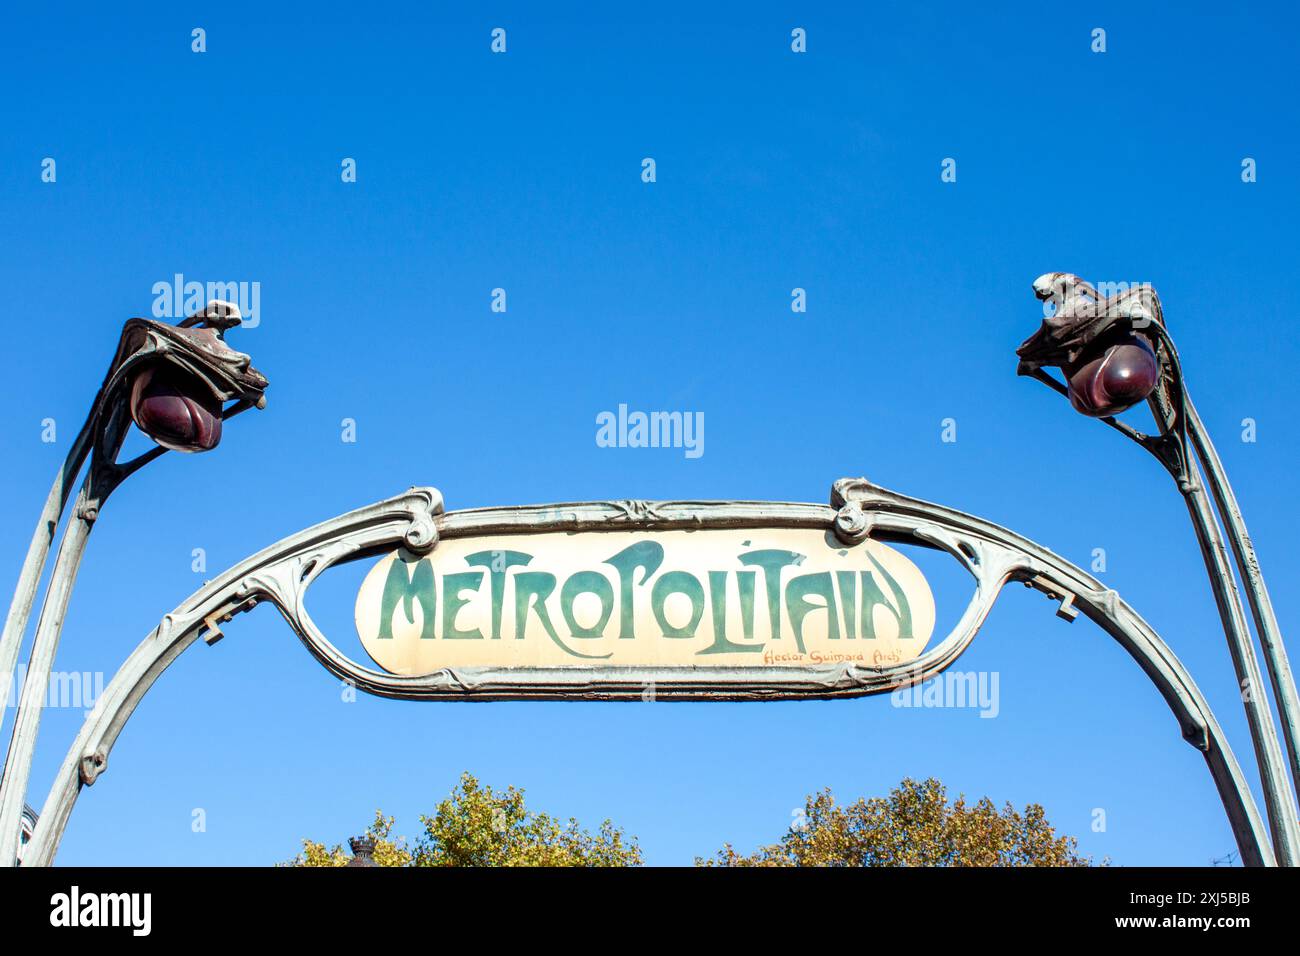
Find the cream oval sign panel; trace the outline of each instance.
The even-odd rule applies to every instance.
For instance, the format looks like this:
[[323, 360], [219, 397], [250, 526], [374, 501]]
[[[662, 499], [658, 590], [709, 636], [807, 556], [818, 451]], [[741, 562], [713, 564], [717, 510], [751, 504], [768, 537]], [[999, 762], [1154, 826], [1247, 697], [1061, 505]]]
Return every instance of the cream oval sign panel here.
[[401, 549], [382, 558], [363, 580], [354, 609], [362, 646], [381, 668], [394, 675], [419, 676], [447, 668], [730, 668], [815, 667], [834, 663], [886, 668], [918, 657], [934, 630], [935, 610], [932, 592], [918, 568], [900, 552], [875, 540], [847, 546], [820, 529], [618, 531], [578, 534], [551, 532], [443, 540], [423, 558]]

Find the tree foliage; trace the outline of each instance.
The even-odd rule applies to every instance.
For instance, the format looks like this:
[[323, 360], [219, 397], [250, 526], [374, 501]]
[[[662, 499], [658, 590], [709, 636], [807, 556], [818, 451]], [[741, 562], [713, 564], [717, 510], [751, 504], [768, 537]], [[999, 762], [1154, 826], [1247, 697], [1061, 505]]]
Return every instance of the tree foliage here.
[[920, 782], [907, 778], [885, 798], [860, 799], [846, 806], [838, 806], [829, 788], [807, 798], [801, 814], [778, 844], [762, 847], [749, 856], [738, 854], [729, 843], [711, 859], [696, 859], [699, 866], [1088, 866], [1092, 859], [1077, 855], [1077, 842], [1073, 837], [1056, 835], [1041, 806], [1031, 803], [1021, 813], [1009, 803], [1001, 811], [986, 797], [971, 805], [960, 795], [950, 806], [945, 786], [933, 778]]
[[[1074, 837], [1056, 835], [1041, 806], [1032, 803], [1019, 812], [1009, 802], [1000, 810], [986, 797], [970, 805], [961, 794], [950, 804], [946, 788], [934, 778], [920, 782], [907, 778], [886, 797], [862, 799], [840, 807], [829, 788], [807, 798], [793, 825], [777, 844], [762, 847], [749, 856], [737, 853], [729, 843], [713, 857], [695, 861], [706, 866], [1091, 866], [1092, 859], [1078, 855]], [[381, 866], [629, 866], [642, 864], [640, 845], [607, 820], [592, 834], [571, 817], [567, 822], [526, 809], [523, 791], [512, 787], [497, 792], [467, 773], [432, 815], [419, 817], [422, 829], [414, 846], [393, 835], [394, 819], [379, 812], [364, 833], [375, 842], [374, 858]], [[344, 866], [352, 859], [346, 848], [303, 840], [303, 850], [289, 865], [317, 867]]]
[[[631, 866], [643, 863], [639, 844], [606, 819], [595, 834], [583, 829], [574, 818], [564, 822], [547, 814], [527, 811], [523, 791], [512, 787], [497, 792], [466, 772], [450, 796], [440, 802], [432, 816], [419, 816], [422, 831], [414, 847], [408, 847], [404, 838], [392, 836], [394, 820], [379, 813], [364, 833], [375, 841], [374, 859], [382, 866]], [[341, 845], [330, 847], [304, 839], [302, 852], [289, 864], [297, 866], [345, 866], [352, 857]]]

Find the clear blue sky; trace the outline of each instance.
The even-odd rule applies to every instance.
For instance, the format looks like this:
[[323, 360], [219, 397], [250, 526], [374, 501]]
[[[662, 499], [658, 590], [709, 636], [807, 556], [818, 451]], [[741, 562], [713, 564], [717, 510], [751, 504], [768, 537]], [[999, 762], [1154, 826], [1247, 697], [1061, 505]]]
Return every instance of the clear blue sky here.
[[[1196, 676], [1253, 776], [1253, 760], [1225, 644], [1181, 500], [1154, 460], [1015, 372], [1014, 348], [1042, 317], [1029, 283], [1046, 270], [1156, 285], [1199, 406], [1233, 477], [1294, 652], [1300, 644], [1293, 478], [1298, 427], [1294, 214], [1300, 194], [1293, 13], [1275, 5], [1086, 4], [1050, 12], [1037, 4], [817, 4], [641, 5], [634, 18], [567, 4], [494, 5], [468, 14], [420, 3], [278, 13], [264, 4], [152, 5], [87, 12], [28, 5], [6, 11], [0, 73], [0, 246], [8, 345], [0, 433], [0, 584], [11, 587], [46, 489], [98, 386], [125, 318], [150, 314], [153, 284], [173, 277], [260, 282], [260, 326], [231, 336], [271, 378], [268, 409], [234, 420], [215, 454], [164, 457], [118, 491], [95, 530], [59, 652], [59, 669], [111, 673], [152, 626], [200, 584], [190, 552], [206, 548], [210, 576], [287, 533], [419, 483], [441, 488], [449, 508], [622, 497], [826, 501], [833, 479], [854, 474], [1003, 523], [1085, 566], [1104, 547], [1107, 581], [1154, 624]], [[303, 835], [334, 842], [358, 832], [381, 806], [408, 836], [465, 769], [496, 785], [524, 786], [532, 805], [594, 825], [607, 815], [637, 835], [651, 863], [682, 864], [729, 841], [744, 849], [778, 838], [806, 793], [827, 785], [844, 798], [883, 793], [905, 776], [938, 776], [954, 791], [1043, 806], [1086, 852], [1124, 864], [1204, 864], [1235, 849], [1208, 772], [1139, 668], [1093, 625], [1057, 621], [1047, 600], [1018, 587], [1007, 592], [958, 669], [999, 672], [1002, 712], [896, 710], [887, 698], [755, 705], [425, 704], [364, 698], [350, 704], [269, 607], [236, 620], [219, 646], [193, 648], [160, 680], [118, 742], [104, 777], [82, 795], [60, 854], [61, 863], [260, 864], [291, 857]], [[706, 453], [596, 447], [595, 415], [619, 406], [704, 412]], [[38, 807], [82, 713], [55, 709], [45, 715], [30, 800]], [[348, 648], [358, 566], [321, 583], [318, 618]], [[969, 596], [938, 584], [942, 628]], [[489, 52], [491, 28], [507, 29], [507, 54]], [[790, 52], [792, 28], [807, 29], [808, 53]], [[790, 311], [792, 288], [807, 289], [808, 313]], [[357, 159], [357, 183], [340, 182], [342, 158]], [[1241, 182], [1242, 158], [1258, 161], [1258, 183]], [[191, 53], [192, 28], [207, 29], [207, 53]], [[508, 312], [489, 311], [494, 287], [507, 289]], [[1239, 440], [1244, 417], [1258, 421], [1258, 442]], [[640, 181], [642, 158], [657, 160], [657, 183]], [[1107, 52], [1090, 52], [1092, 28], [1107, 30]], [[341, 419], [356, 419], [357, 443], [340, 441]], [[957, 159], [957, 183], [940, 182], [944, 158]], [[41, 443], [44, 418], [57, 420], [58, 443]], [[41, 182], [43, 158], [57, 160], [57, 182]], [[207, 832], [191, 832], [192, 809], [206, 810]], [[1091, 832], [1093, 808], [1106, 810], [1106, 832]], [[939, 440], [950, 416], [959, 440]]]

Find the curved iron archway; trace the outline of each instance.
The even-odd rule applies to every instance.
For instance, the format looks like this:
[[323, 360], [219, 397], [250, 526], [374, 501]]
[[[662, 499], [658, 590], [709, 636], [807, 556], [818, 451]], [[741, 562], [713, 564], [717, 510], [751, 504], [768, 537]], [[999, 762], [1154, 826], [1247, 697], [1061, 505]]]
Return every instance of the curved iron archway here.
[[[142, 698], [167, 667], [202, 635], [209, 644], [223, 636], [219, 625], [265, 601], [275, 605], [312, 654], [332, 673], [375, 695], [410, 699], [632, 699], [649, 681], [662, 682], [656, 698], [721, 700], [850, 697], [881, 693], [929, 679], [954, 663], [971, 642], [1005, 584], [1017, 580], [1060, 601], [1059, 615], [1072, 620], [1080, 611], [1116, 640], [1152, 680], [1178, 721], [1183, 736], [1206, 760], [1246, 865], [1275, 865], [1274, 853], [1243, 773], [1208, 704], [1185, 668], [1156, 632], [1114, 591], [1051, 551], [1002, 527], [958, 511], [891, 492], [862, 479], [844, 479], [834, 484], [830, 505], [765, 502], [610, 502], [444, 512], [439, 491], [420, 487], [300, 531], [244, 560], [201, 588], [161, 621], [128, 658], [104, 691], [66, 755], [21, 859], [25, 865], [51, 865], [79, 792], [103, 773], [112, 746]], [[692, 668], [690, 678], [632, 669], [610, 678], [581, 667], [550, 673], [544, 682], [509, 670], [447, 669], [416, 677], [396, 676], [361, 666], [339, 651], [314, 624], [304, 605], [307, 588], [328, 568], [400, 547], [426, 554], [443, 538], [525, 531], [775, 526], [821, 528], [847, 542], [871, 536], [943, 550], [957, 558], [976, 580], [975, 593], [950, 635], [912, 662], [876, 668], [845, 664], [771, 670], [761, 682], [725, 667]]]

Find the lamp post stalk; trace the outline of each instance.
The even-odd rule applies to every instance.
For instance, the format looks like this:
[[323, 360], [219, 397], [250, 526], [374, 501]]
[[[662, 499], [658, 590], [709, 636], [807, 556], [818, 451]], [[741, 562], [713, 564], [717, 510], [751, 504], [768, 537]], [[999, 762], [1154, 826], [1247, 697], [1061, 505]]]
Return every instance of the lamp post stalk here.
[[1293, 866], [1300, 862], [1300, 832], [1284, 758], [1255, 650], [1246, 622], [1239, 595], [1229, 564], [1226, 546], [1198, 476], [1192, 476], [1190, 487], [1183, 494], [1204, 560], [1217, 607], [1224, 627], [1261, 774], [1266, 809], [1271, 825], [1274, 848], [1280, 865]]
[[1288, 754], [1293, 785], [1300, 793], [1300, 701], [1285, 647], [1258, 560], [1240, 509], [1221, 462], [1193, 404], [1188, 400], [1186, 404], [1188, 434], [1205, 471], [1208, 486], [1223, 521], [1264, 652], [1265, 661], [1278, 707]]
[[[1258, 764], [1275, 851], [1281, 865], [1300, 865], [1300, 829], [1285, 770], [1286, 765], [1267, 697], [1263, 693], [1263, 681], [1233, 575], [1228, 562], [1226, 546], [1194, 463], [1186, 455], [1186, 444], [1180, 441], [1179, 420], [1175, 407], [1163, 390], [1157, 390], [1150, 398], [1151, 409], [1162, 429], [1158, 439], [1142, 434], [1110, 416], [1100, 419], [1150, 451], [1174, 477], [1189, 513], [1227, 641]], [[1288, 748], [1292, 750], [1292, 733], [1283, 695], [1278, 696]], [[1027, 373], [1065, 395], [1066, 388], [1041, 370]]]
[[[22, 688], [0, 786], [0, 861], [16, 860], [21, 837], [21, 819], [43, 707], [67, 609], [89, 536], [102, 506], [122, 478], [115, 466], [105, 466], [97, 451], [75, 502], [71, 521], [59, 547], [46, 596], [38, 620], [26, 677]], [[114, 410], [105, 432], [106, 444], [114, 457], [125, 438], [127, 419], [123, 408]]]
[[[1281, 865], [1300, 865], [1300, 830], [1293, 787], [1300, 791], [1300, 764], [1297, 760], [1297, 718], [1300, 708], [1281, 636], [1238, 506], [1214, 449], [1186, 392], [1177, 350], [1164, 325], [1159, 298], [1148, 285], [1132, 287], [1106, 299], [1076, 275], [1051, 272], [1034, 281], [1036, 297], [1056, 305], [1038, 332], [1019, 347], [1019, 374], [1032, 376], [1068, 397], [1078, 411], [1107, 423], [1151, 452], [1173, 476], [1188, 508], [1228, 643], [1258, 763], [1275, 851]], [[1289, 774], [1225, 543], [1192, 454], [1202, 461], [1249, 597], [1283, 728], [1290, 763]], [[1144, 435], [1113, 417], [1146, 398], [1161, 433], [1155, 437]], [[1058, 366], [1067, 379], [1068, 388], [1043, 370]]]
[[[207, 451], [219, 444], [223, 421], [249, 408], [265, 406], [266, 378], [250, 364], [250, 358], [226, 346], [223, 333], [242, 321], [237, 306], [214, 299], [205, 310], [174, 325], [136, 318], [126, 322], [113, 360], [86, 421], [51, 488], [20, 575], [0, 643], [0, 668], [10, 685], [42, 572], [74, 480], [89, 454], [90, 464], [59, 546], [34, 635], [30, 657], [0, 781], [0, 865], [16, 864], [22, 837], [22, 815], [44, 703], [67, 609], [89, 535], [107, 498], [122, 481], [167, 450]], [[117, 459], [133, 420], [158, 446], [122, 464]]]
[[[1147, 402], [1161, 430], [1160, 448], [1147, 445], [1166, 466], [1187, 499], [1217, 602], [1221, 591], [1229, 611], [1219, 604], [1224, 626], [1249, 651], [1250, 672], [1239, 686], [1244, 697], [1261, 698], [1275, 764], [1284, 763], [1272, 718], [1236, 582], [1229, 565], [1219, 519], [1227, 531], [1260, 639], [1289, 757], [1290, 786], [1284, 778], [1277, 784], [1279, 805], [1286, 810], [1283, 829], [1289, 830], [1294, 857], [1300, 857], [1300, 837], [1294, 791], [1300, 791], [1300, 765], [1297, 761], [1297, 713], [1296, 688], [1275, 616], [1239, 509], [1213, 445], [1187, 391], [1176, 347], [1161, 321], [1150, 329], [1168, 370]], [[1206, 474], [1219, 516], [1217, 520], [1207, 497], [1201, 470]], [[1190, 449], [1200, 462], [1200, 470], [1191, 459]]]
[[76, 476], [80, 471], [90, 446], [90, 424], [89, 420], [78, 435], [51, 487], [23, 564], [0, 641], [0, 693], [6, 698], [13, 685], [13, 675], [34, 602], [41, 575]]

